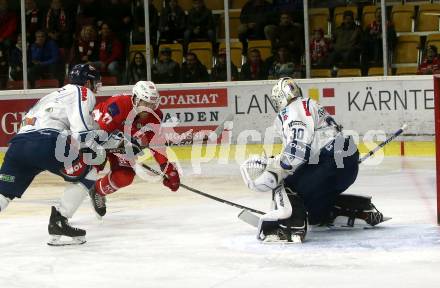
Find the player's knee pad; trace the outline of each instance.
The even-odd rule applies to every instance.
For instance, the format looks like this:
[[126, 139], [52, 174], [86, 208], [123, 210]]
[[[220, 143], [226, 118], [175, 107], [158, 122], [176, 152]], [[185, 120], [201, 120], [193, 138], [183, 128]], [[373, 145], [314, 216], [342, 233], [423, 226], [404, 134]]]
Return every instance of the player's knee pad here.
[[0, 212], [5, 210], [11, 200], [3, 195], [0, 194]]

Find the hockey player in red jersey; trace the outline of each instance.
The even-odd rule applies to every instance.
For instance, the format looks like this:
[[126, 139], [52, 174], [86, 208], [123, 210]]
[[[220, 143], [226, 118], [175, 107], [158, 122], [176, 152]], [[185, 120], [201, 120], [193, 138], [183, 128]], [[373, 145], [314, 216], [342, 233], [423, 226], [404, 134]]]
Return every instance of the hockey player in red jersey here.
[[[160, 96], [154, 83], [149, 81], [139, 81], [133, 86], [132, 95], [115, 95], [103, 102], [95, 106], [93, 113], [94, 119], [99, 125], [101, 129], [109, 133], [122, 132], [130, 137], [131, 144], [135, 153], [145, 147], [159, 142], [159, 131], [162, 117], [162, 113], [159, 108]], [[111, 171], [105, 176], [97, 181], [89, 192], [96, 213], [100, 216], [104, 216], [106, 212], [105, 196], [131, 184], [135, 175], [134, 167], [135, 159], [134, 155], [126, 157], [129, 154], [108, 154], [107, 158], [110, 164]], [[156, 148], [150, 150], [157, 163], [160, 165], [162, 171], [166, 176], [163, 181], [164, 185], [173, 191], [177, 191], [180, 184], [180, 180], [178, 172], [174, 164], [168, 161], [165, 151], [165, 147], [162, 145], [163, 150], [159, 152]]]

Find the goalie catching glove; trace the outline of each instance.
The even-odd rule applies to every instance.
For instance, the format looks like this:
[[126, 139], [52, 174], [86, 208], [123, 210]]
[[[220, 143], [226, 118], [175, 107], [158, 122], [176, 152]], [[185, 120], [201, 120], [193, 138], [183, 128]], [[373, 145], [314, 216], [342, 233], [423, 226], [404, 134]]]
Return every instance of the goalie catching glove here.
[[179, 174], [173, 163], [169, 162], [160, 165], [161, 169], [161, 170], [165, 175], [163, 182], [163, 185], [167, 187], [174, 192], [177, 191], [180, 185], [180, 179]]

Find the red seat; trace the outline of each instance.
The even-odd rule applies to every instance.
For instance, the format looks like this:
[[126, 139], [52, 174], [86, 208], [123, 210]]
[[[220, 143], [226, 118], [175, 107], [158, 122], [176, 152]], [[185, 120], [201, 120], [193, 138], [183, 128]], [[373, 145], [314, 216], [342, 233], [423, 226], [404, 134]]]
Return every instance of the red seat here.
[[59, 83], [57, 79], [42, 79], [40, 80], [36, 80], [35, 83], [35, 87], [36, 89], [43, 88], [58, 88]]
[[19, 80], [17, 81], [8, 81], [7, 84], [6, 89], [11, 90], [18, 90], [23, 89], [23, 81]]
[[118, 85], [117, 77], [115, 76], [102, 76], [101, 79], [102, 85], [105, 86], [111, 86]]

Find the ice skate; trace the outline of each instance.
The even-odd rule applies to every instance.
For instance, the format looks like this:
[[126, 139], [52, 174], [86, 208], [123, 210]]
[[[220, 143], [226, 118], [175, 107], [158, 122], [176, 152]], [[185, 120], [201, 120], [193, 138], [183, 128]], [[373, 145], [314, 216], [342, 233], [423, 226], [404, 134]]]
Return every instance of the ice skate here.
[[[84, 244], [86, 241], [85, 236], [87, 231], [72, 227], [68, 222], [67, 218], [63, 216], [58, 212], [54, 206], [52, 206], [52, 210], [49, 222], [48, 229], [49, 234], [50, 238], [47, 244], [51, 246], [56, 246], [77, 245]], [[62, 235], [71, 238], [68, 240], [61, 240]]]
[[102, 196], [97, 193], [94, 187], [92, 187], [88, 192], [89, 192], [89, 194], [92, 206], [94, 209], [96, 216], [100, 221], [102, 218], [106, 213], [106, 200], [105, 196]]

